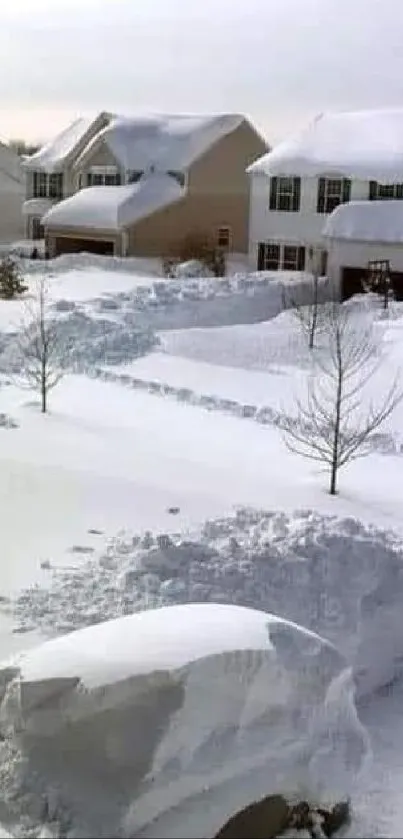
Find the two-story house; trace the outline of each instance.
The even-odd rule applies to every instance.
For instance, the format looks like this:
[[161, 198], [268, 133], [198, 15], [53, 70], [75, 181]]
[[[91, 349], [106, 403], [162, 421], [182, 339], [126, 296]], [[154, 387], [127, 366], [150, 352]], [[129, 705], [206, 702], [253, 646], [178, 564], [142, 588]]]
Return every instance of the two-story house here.
[[189, 116], [185, 115], [122, 117], [102, 113], [94, 122], [80, 120], [26, 162], [27, 182], [27, 200], [24, 207], [30, 238], [45, 236], [50, 255], [82, 251], [121, 255], [157, 256], [174, 255], [175, 248], [188, 236], [200, 235], [213, 240], [224, 249], [247, 254], [249, 219], [249, 183], [246, 171], [250, 164], [268, 150], [268, 145], [246, 118], [240, 115]]
[[44, 230], [42, 224], [42, 218], [55, 204], [74, 194], [79, 187], [79, 178], [73, 168], [74, 162], [91, 140], [112, 120], [112, 115], [107, 113], [101, 113], [95, 119], [79, 118], [72, 123], [55, 138], [44, 146], [31, 156], [24, 158], [23, 167], [25, 175], [25, 201], [23, 205], [23, 214], [25, 222], [25, 238], [32, 240], [44, 239]]
[[252, 265], [261, 270], [310, 270], [310, 255], [313, 249], [322, 253], [321, 272], [326, 274], [327, 266], [326, 239], [323, 235], [327, 217], [341, 204], [354, 201], [403, 200], [403, 108], [380, 110], [322, 114], [298, 134], [280, 144], [249, 167], [251, 198], [249, 238], [249, 252]]

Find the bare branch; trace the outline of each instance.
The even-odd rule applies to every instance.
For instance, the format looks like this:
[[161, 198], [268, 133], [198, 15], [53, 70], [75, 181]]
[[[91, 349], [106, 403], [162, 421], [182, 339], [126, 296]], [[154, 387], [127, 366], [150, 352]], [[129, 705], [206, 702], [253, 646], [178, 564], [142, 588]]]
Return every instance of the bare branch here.
[[22, 320], [19, 331], [16, 337], [16, 348], [19, 371], [17, 378], [18, 384], [22, 387], [38, 391], [41, 396], [41, 409], [44, 414], [47, 410], [49, 392], [59, 383], [63, 376], [66, 364], [66, 350], [60, 339], [56, 322], [49, 317], [49, 300], [48, 287], [45, 276], [38, 279], [37, 293], [34, 298], [26, 301]]
[[392, 413], [403, 397], [403, 391], [397, 377], [378, 403], [370, 401], [365, 410], [362, 403], [363, 389], [380, 368], [381, 356], [375, 344], [373, 328], [365, 322], [360, 324], [350, 306], [333, 303], [323, 308], [322, 316], [327, 318], [327, 354], [317, 358], [315, 374], [309, 378], [304, 402], [296, 401], [297, 417], [285, 417], [282, 424], [286, 445], [292, 451], [309, 459], [324, 463], [330, 471], [330, 494], [336, 494], [339, 469], [355, 459], [365, 456], [370, 450], [371, 436]]

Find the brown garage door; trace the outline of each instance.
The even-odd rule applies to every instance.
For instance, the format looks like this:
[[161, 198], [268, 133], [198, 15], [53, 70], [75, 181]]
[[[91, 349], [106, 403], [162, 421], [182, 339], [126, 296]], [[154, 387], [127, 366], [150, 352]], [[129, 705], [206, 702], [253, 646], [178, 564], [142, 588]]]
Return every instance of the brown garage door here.
[[56, 255], [60, 255], [66, 253], [77, 253], [84, 252], [105, 255], [114, 255], [114, 244], [112, 241], [104, 240], [87, 239], [64, 237], [56, 237], [55, 244]]
[[[344, 267], [342, 270], [342, 299], [345, 300], [356, 294], [363, 293], [362, 279], [366, 277], [366, 269], [351, 267]], [[394, 293], [395, 299], [399, 300], [403, 300], [403, 272], [391, 272], [391, 280]]]

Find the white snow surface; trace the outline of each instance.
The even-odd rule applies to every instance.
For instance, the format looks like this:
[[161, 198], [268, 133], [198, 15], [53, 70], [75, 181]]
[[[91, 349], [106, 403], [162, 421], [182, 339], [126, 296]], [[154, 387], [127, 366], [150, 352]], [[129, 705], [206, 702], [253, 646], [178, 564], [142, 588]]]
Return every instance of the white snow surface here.
[[[401, 405], [372, 441], [368, 456], [342, 472], [338, 498], [326, 495], [327, 478], [312, 463], [295, 458], [285, 447], [276, 421], [281, 412], [289, 412], [316, 369], [292, 315], [280, 312], [283, 290], [291, 283], [305, 289], [310, 277], [271, 274], [165, 281], [144, 261], [104, 260], [84, 255], [50, 262], [53, 310], [62, 334], [71, 338], [80, 376], [69, 373], [52, 394], [48, 417], [39, 414], [36, 394], [30, 396], [14, 387], [7, 353], [21, 303], [0, 302], [1, 343], [0, 516], [4, 560], [0, 565], [0, 655], [6, 659], [42, 639], [64, 632], [63, 649], [70, 649], [72, 630], [86, 627], [98, 637], [94, 624], [163, 606], [225, 603], [265, 611], [311, 629], [338, 648], [314, 641], [319, 657], [307, 653], [306, 633], [294, 628], [270, 637], [276, 650], [226, 651], [180, 667], [179, 685], [170, 674], [140, 674], [114, 686], [84, 687], [55, 653], [57, 641], [37, 651], [35, 682], [21, 684], [16, 672], [2, 670], [4, 740], [0, 740], [0, 822], [14, 834], [66, 836], [91, 835], [88, 819], [97, 821], [105, 832], [125, 814], [127, 835], [161, 835], [155, 809], [163, 814], [165, 836], [187, 835], [188, 818], [224, 818], [223, 800], [233, 809], [268, 792], [268, 777], [282, 790], [298, 782], [299, 769], [312, 786], [297, 793], [305, 799], [319, 777], [323, 796], [350, 790], [357, 822], [349, 835], [391, 837], [400, 835], [398, 795], [401, 785], [398, 697], [392, 706], [398, 753], [393, 755], [393, 732], [386, 713], [375, 713], [371, 690], [401, 676], [402, 524]], [[350, 302], [358, 326], [370, 315], [387, 363], [387, 379], [403, 364], [402, 304], [393, 303], [386, 319], [375, 296]], [[136, 752], [128, 732], [144, 746], [144, 765], [137, 765], [145, 827], [138, 826], [133, 777], [127, 789], [123, 780]], [[358, 771], [368, 746], [354, 708], [354, 682], [358, 684], [359, 714], [371, 726], [382, 725], [373, 742], [376, 770], [365, 762], [365, 783]], [[147, 734], [152, 730], [165, 749], [154, 751], [159, 788], [153, 795]], [[100, 646], [94, 643], [81, 672], [101, 673]], [[366, 398], [378, 398], [385, 388], [385, 367], [370, 384]], [[283, 702], [250, 719], [258, 702], [272, 701], [274, 683]], [[106, 660], [112, 677], [120, 679], [130, 656]], [[61, 669], [41, 682], [36, 677], [45, 672], [44, 655]], [[27, 260], [30, 288], [44, 266]], [[303, 646], [298, 671], [290, 639]], [[191, 797], [202, 776], [208, 789], [196, 800]], [[213, 697], [218, 719], [204, 716], [214, 712], [202, 696]], [[163, 329], [161, 345], [155, 353], [155, 329]], [[219, 763], [230, 774], [226, 781], [217, 775]], [[326, 341], [321, 341], [314, 357], [326, 354]], [[236, 735], [226, 729], [226, 719], [235, 720]], [[321, 700], [317, 677], [327, 682]], [[251, 323], [263, 316], [274, 318], [263, 325]], [[270, 733], [265, 753], [262, 727]], [[166, 719], [165, 735], [154, 723]], [[139, 702], [139, 682], [147, 692]], [[204, 740], [212, 730], [223, 735]], [[180, 807], [167, 816], [172, 801]], [[263, 672], [257, 663], [268, 656]]]
[[124, 169], [149, 172], [153, 166], [158, 172], [181, 171], [186, 169], [196, 160], [208, 151], [211, 146], [233, 131], [241, 124], [243, 116], [234, 114], [200, 115], [144, 115], [129, 117], [117, 116], [96, 135], [76, 161], [77, 169], [81, 164], [82, 158], [86, 157], [92, 148], [100, 143], [105, 142], [115, 158]]
[[72, 196], [58, 203], [45, 213], [42, 220], [45, 227], [66, 227], [71, 228], [80, 227], [110, 231], [118, 231], [144, 218], [158, 210], [181, 199], [185, 193], [175, 179], [167, 174], [156, 173], [142, 177], [137, 183], [124, 186], [99, 186], [82, 189]]
[[398, 200], [385, 201], [380, 200], [376, 201], [358, 201], [340, 205], [333, 211], [327, 219], [323, 231], [324, 237], [333, 240], [344, 240], [398, 244], [403, 244], [403, 202]]
[[23, 165], [25, 169], [40, 170], [51, 173], [55, 171], [62, 171], [64, 165], [66, 161], [74, 151], [90, 129], [94, 122], [94, 118], [88, 118], [80, 117], [75, 120], [65, 129], [41, 148], [34, 154], [26, 158]]
[[[233, 812], [268, 791], [294, 792], [303, 785], [311, 794], [328, 800], [351, 792], [368, 753], [368, 740], [355, 712], [351, 675], [339, 653], [323, 639], [274, 616], [234, 606], [197, 604], [153, 610], [86, 629], [29, 651], [0, 672], [4, 694], [0, 712], [3, 733], [12, 730], [27, 763], [41, 772], [42, 794], [58, 789], [60, 805], [71, 815], [78, 835], [172, 837], [212, 836]], [[332, 770], [332, 784], [324, 783], [323, 769]]]
[[320, 114], [304, 129], [278, 145], [270, 152], [251, 165], [248, 172], [273, 176], [297, 176], [308, 177], [340, 175], [347, 177], [366, 180], [373, 179], [385, 183], [400, 183], [403, 177], [403, 108], [387, 108], [375, 110], [365, 110], [353, 112], [332, 112]]

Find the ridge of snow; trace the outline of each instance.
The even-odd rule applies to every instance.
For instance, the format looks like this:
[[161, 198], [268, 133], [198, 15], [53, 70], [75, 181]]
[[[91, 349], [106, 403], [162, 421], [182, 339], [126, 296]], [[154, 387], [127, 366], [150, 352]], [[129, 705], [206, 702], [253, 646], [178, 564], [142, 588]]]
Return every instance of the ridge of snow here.
[[[1, 672], [4, 687], [1, 708], [2, 731], [13, 737], [30, 764], [32, 782], [45, 795], [54, 788], [80, 835], [146, 835], [150, 837], [196, 837], [213, 835], [234, 811], [271, 792], [293, 792], [303, 785], [323, 798], [349, 793], [368, 753], [368, 739], [356, 715], [351, 673], [342, 657], [330, 643], [298, 626], [266, 613], [229, 605], [191, 604], [153, 610], [85, 629], [27, 652]], [[331, 767], [331, 782], [325, 771]]]
[[232, 132], [240, 125], [245, 117], [235, 114], [207, 115], [179, 115], [145, 115], [134, 117], [117, 117], [94, 137], [74, 164], [78, 168], [95, 145], [104, 140], [117, 161], [123, 168], [146, 171], [153, 165], [162, 170], [182, 170], [188, 167], [220, 139]]
[[47, 227], [66, 227], [71, 228], [75, 227], [118, 231], [181, 199], [186, 194], [174, 177], [161, 173], [155, 173], [141, 178], [137, 183], [123, 186], [99, 186], [85, 188], [51, 208], [43, 217], [43, 224]]
[[33, 170], [37, 169], [46, 171], [50, 173], [56, 170], [63, 168], [66, 158], [68, 158], [95, 122], [94, 118], [90, 118], [80, 117], [75, 120], [54, 138], [42, 147], [34, 154], [28, 157], [24, 161], [24, 168]]
[[365, 110], [353, 112], [339, 112], [321, 114], [304, 129], [276, 146], [274, 150], [263, 156], [249, 167], [248, 172], [254, 174], [312, 177], [324, 175], [338, 175], [365, 180], [372, 179], [385, 183], [403, 182], [403, 108], [390, 108], [375, 110]]
[[399, 200], [379, 200], [375, 201], [356, 201], [339, 205], [327, 218], [323, 231], [323, 236], [329, 239], [359, 241], [399, 244], [403, 242], [403, 202]]

